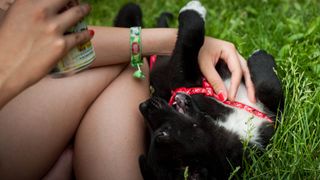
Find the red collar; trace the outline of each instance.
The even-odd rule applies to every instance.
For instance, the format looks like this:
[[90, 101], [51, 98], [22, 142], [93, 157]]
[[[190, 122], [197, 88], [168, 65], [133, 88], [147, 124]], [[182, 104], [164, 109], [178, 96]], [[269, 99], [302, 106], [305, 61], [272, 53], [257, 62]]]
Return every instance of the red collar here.
[[[264, 113], [248, 105], [239, 102], [226, 100], [226, 101], [221, 100], [218, 95], [214, 92], [214, 90], [210, 84], [209, 84], [205, 78], [203, 78], [202, 85], [202, 87], [195, 87], [191, 88], [181, 87], [171, 92], [172, 95], [169, 101], [169, 104], [171, 107], [174, 102], [175, 97], [177, 93], [185, 93], [190, 95], [199, 94], [203, 94], [206, 96], [212, 97], [221, 103], [225, 104], [226, 105], [245, 110], [246, 111], [260, 118], [266, 119], [268, 122], [273, 123], [273, 121]], [[154, 55], [150, 57], [150, 70], [151, 70], [158, 56]]]

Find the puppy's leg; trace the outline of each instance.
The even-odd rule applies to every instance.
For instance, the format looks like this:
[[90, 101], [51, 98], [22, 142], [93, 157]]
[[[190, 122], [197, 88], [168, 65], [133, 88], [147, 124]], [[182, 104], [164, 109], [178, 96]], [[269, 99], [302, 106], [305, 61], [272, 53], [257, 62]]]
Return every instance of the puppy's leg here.
[[127, 3], [129, 4], [124, 5], [120, 10], [114, 21], [114, 26], [117, 27], [127, 27], [127, 28], [131, 27], [140, 26], [142, 27], [143, 26], [142, 19], [142, 12], [140, 6], [136, 4], [132, 3]]
[[178, 37], [174, 51], [170, 61], [170, 65], [168, 71], [171, 82], [173, 83], [171, 88], [174, 89], [180, 86], [188, 86], [187, 82], [191, 83], [188, 85], [193, 85], [200, 82], [201, 73], [198, 64], [198, 53], [204, 42], [205, 28], [205, 15], [206, 11], [199, 1], [190, 1], [186, 6], [181, 9], [179, 16], [179, 24]]
[[248, 63], [249, 68], [252, 80], [255, 86], [256, 96], [268, 109], [274, 113], [276, 113], [278, 108], [283, 111], [283, 93], [281, 84], [274, 70], [275, 66], [275, 62], [273, 57], [265, 52], [260, 50], [256, 52], [249, 58]]

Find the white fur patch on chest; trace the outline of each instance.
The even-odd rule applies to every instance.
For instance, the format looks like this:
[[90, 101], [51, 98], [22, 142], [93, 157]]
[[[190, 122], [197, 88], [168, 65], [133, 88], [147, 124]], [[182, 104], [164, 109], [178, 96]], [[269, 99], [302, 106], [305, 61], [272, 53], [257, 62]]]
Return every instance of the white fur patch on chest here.
[[232, 132], [233, 133], [237, 134], [240, 138], [240, 139], [244, 141], [248, 141], [255, 144], [260, 145], [259, 140], [260, 139], [259, 128], [265, 121], [266, 120], [257, 117], [243, 110], [238, 109], [234, 108], [234, 112], [229, 115], [224, 122], [219, 120], [217, 124]]
[[[242, 109], [231, 107], [234, 111], [234, 112], [229, 115], [224, 122], [220, 121], [219, 120], [217, 124], [234, 133], [238, 135], [242, 140], [251, 142], [258, 145], [262, 145], [259, 142], [260, 135], [259, 132], [259, 128], [264, 122], [268, 121], [264, 119], [256, 116]], [[247, 96], [247, 92], [246, 87], [242, 84], [241, 84], [238, 90], [236, 101], [237, 101], [250, 106], [257, 109], [262, 112], [263, 108], [263, 106], [259, 101], [255, 104], [251, 103], [248, 98]], [[225, 83], [226, 87], [230, 87], [230, 79], [229, 79], [225, 81]]]

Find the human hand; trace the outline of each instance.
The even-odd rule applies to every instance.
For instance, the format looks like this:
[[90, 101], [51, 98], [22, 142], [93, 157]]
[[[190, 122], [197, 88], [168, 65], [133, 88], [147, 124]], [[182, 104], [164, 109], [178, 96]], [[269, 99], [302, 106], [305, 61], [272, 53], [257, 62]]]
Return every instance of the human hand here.
[[[61, 13], [60, 13], [70, 0], [17, 0], [7, 12], [0, 27], [0, 37], [1, 41], [0, 46], [0, 60], [1, 64], [0, 69], [0, 88], [4, 89], [11, 94], [16, 94], [37, 81], [47, 74], [60, 59], [71, 49], [75, 46], [90, 40], [91, 36], [89, 31], [84, 31], [79, 33], [64, 35], [64, 33], [87, 15], [90, 11], [90, 5], [81, 5], [75, 6]], [[3, 89], [0, 95], [5, 97]], [[4, 98], [0, 97], [0, 100]]]
[[2, 10], [6, 11], [14, 1], [15, 0], [1, 0], [0, 3], [0, 10]]
[[[225, 100], [228, 98], [229, 100], [234, 101], [243, 75], [244, 77], [246, 86], [249, 100], [254, 103], [256, 103], [254, 86], [250, 76], [250, 73], [247, 65], [247, 61], [238, 53], [234, 45], [228, 42], [216, 39], [210, 37], [206, 37], [204, 44], [200, 51], [199, 56], [199, 65], [202, 72], [208, 81], [213, 87], [215, 91], [218, 95], [223, 95]], [[230, 86], [227, 90], [220, 76], [216, 70], [215, 66], [220, 59], [225, 61], [231, 73], [231, 82]]]

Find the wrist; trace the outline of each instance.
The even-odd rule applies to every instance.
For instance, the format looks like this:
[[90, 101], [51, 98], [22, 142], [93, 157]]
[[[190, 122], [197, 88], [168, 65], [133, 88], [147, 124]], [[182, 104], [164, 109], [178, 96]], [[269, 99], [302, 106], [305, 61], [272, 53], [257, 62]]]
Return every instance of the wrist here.
[[143, 29], [142, 32], [142, 47], [143, 47], [142, 51], [142, 55], [144, 56], [148, 56], [156, 54], [157, 55], [171, 55], [175, 46], [175, 44], [177, 37], [177, 29], [169, 28], [156, 28], [154, 29]]
[[143, 73], [141, 69], [141, 67], [143, 64], [142, 56], [141, 31], [141, 27], [131, 27], [130, 30], [130, 42], [131, 60], [131, 66], [137, 69], [134, 73], [133, 76], [133, 77], [138, 78], [144, 78], [145, 76]]

